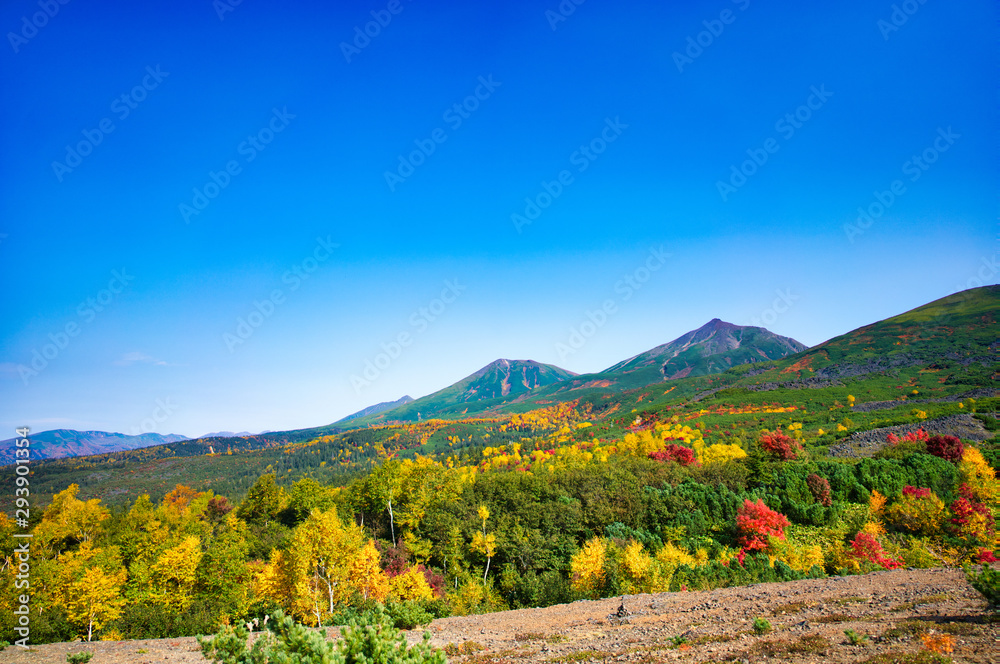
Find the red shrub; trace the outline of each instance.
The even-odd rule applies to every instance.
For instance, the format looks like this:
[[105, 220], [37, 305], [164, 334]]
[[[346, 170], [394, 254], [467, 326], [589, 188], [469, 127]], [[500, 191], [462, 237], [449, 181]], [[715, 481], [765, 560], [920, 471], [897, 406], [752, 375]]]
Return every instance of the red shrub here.
[[991, 563], [1000, 562], [994, 555], [992, 551], [984, 548], [979, 550], [979, 563]]
[[743, 549], [748, 551], [766, 549], [768, 545], [768, 537], [773, 536], [784, 540], [784, 528], [788, 526], [790, 522], [785, 516], [769, 508], [759, 498], [755, 503], [746, 498], [743, 505], [738, 509], [736, 517], [737, 530], [739, 534], [739, 541]]
[[902, 561], [886, 557], [881, 546], [874, 536], [867, 533], [859, 532], [851, 543], [854, 555], [857, 557], [879, 565], [886, 569], [895, 569], [902, 567]]
[[440, 574], [428, 568], [422, 564], [418, 564], [418, 570], [424, 575], [425, 579], [432, 590], [435, 598], [445, 598], [445, 578]]
[[902, 492], [902, 496], [910, 496], [916, 498], [925, 498], [930, 496], [932, 492], [930, 488], [919, 488], [908, 485], [906, 485]]
[[795, 440], [783, 433], [779, 429], [772, 433], [764, 431], [759, 440], [760, 446], [781, 461], [787, 461], [797, 458], [797, 451], [802, 449], [801, 445]]
[[400, 575], [406, 572], [410, 566], [409, 555], [406, 549], [402, 538], [400, 538], [395, 545], [390, 545], [377, 541], [376, 546], [380, 553], [380, 560], [382, 569], [386, 576], [390, 578]]
[[982, 504], [964, 497], [960, 497], [953, 502], [950, 509], [954, 515], [950, 522], [959, 526], [968, 525], [976, 514], [982, 516], [986, 524], [991, 527], [994, 525], [994, 519], [990, 509]]
[[828, 480], [814, 473], [807, 476], [807, 485], [815, 500], [824, 506], [829, 507], [832, 503], [830, 486]]
[[648, 457], [654, 460], [663, 462], [668, 461], [674, 461], [683, 466], [685, 466], [697, 463], [693, 450], [683, 446], [675, 444], [668, 444], [663, 452], [652, 452]]
[[960, 439], [954, 436], [944, 435], [946, 436], [934, 436], [928, 439], [926, 443], [926, 448], [928, 453], [939, 457], [954, 463], [961, 461], [964, 450], [964, 447]]
[[916, 431], [905, 434], [902, 439], [901, 439], [891, 432], [887, 436], [887, 442], [895, 445], [901, 442], [926, 442], [928, 439], [928, 434], [921, 428]]

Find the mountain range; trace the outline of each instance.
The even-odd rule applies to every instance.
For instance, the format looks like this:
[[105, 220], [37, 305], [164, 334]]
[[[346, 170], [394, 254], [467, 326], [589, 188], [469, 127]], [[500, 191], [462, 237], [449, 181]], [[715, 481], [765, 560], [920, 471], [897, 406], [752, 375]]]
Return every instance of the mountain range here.
[[[173, 443], [188, 440], [186, 436], [171, 434], [166, 435], [154, 433], [134, 435], [100, 431], [80, 431], [65, 429], [59, 429], [30, 434], [32, 458], [43, 458], [47, 459], [91, 455]], [[14, 463], [15, 439], [0, 441], [0, 464]]]
[[455, 417], [491, 413], [544, 399], [560, 401], [579, 396], [581, 391], [600, 390], [620, 391], [669, 380], [720, 373], [740, 364], [776, 360], [808, 348], [803, 344], [760, 327], [735, 325], [716, 318], [697, 329], [599, 372], [581, 375], [550, 365], [527, 360], [497, 360], [453, 385], [404, 405], [355, 419], [349, 426], [372, 425], [393, 421], [415, 421], [432, 417]]
[[[998, 342], [995, 314], [1000, 307], [1000, 286], [987, 286], [951, 295], [905, 313], [857, 329], [810, 348], [797, 341], [755, 326], [738, 326], [715, 318], [696, 330], [595, 373], [579, 375], [558, 367], [529, 360], [499, 359], [447, 387], [415, 400], [408, 396], [367, 407], [329, 425], [298, 430], [227, 437], [226, 444], [236, 450], [251, 450], [301, 442], [346, 431], [395, 422], [404, 423], [433, 418], [452, 419], [526, 411], [548, 404], [578, 399], [602, 398], [659, 383], [681, 388], [676, 395], [692, 394], [703, 386], [690, 380], [724, 373], [727, 384], [755, 386], [760, 380], [750, 378], [764, 369], [733, 374], [731, 369], [756, 363], [766, 363], [768, 376], [777, 373], [783, 380], [808, 378], [827, 380], [928, 365], [946, 359], [995, 365]], [[94, 454], [170, 444], [171, 454], [184, 455], [209, 452], [209, 442], [230, 434], [225, 431], [191, 440], [176, 435], [144, 434], [138, 437], [112, 433], [59, 430], [32, 435], [35, 454], [43, 458]], [[0, 463], [11, 463], [13, 440], [0, 442]]]
[[[49, 496], [76, 482], [87, 496], [125, 505], [142, 493], [161, 497], [180, 481], [191, 487], [234, 497], [244, 494], [259, 475], [273, 472], [284, 487], [306, 476], [328, 483], [341, 482], [381, 458], [395, 454], [478, 455], [481, 448], [520, 441], [524, 431], [501, 426], [509, 415], [536, 411], [543, 422], [563, 410], [540, 411], [561, 403], [585, 415], [590, 426], [570, 434], [577, 439], [618, 437], [646, 420], [663, 420], [666, 411], [685, 417], [722, 417], [727, 427], [745, 426], [751, 429], [787, 425], [786, 405], [811, 429], [816, 449], [839, 446], [846, 439], [880, 427], [913, 421], [923, 409], [948, 413], [958, 401], [972, 398], [974, 407], [991, 414], [998, 406], [1000, 331], [996, 318], [1000, 305], [1000, 285], [960, 292], [885, 320], [866, 325], [799, 352], [792, 352], [796, 342], [757, 328], [735, 326], [715, 320], [690, 333], [596, 373], [581, 375], [527, 360], [497, 360], [454, 384], [420, 399], [377, 404], [331, 425], [238, 437], [185, 440], [70, 459], [48, 458], [33, 464], [32, 495]], [[44, 432], [32, 437], [49, 445], [95, 432]], [[854, 407], [841, 402], [850, 392], [858, 397]], [[83, 448], [67, 445], [62, 452], [87, 454]], [[993, 429], [992, 418], [981, 417], [982, 426]]]

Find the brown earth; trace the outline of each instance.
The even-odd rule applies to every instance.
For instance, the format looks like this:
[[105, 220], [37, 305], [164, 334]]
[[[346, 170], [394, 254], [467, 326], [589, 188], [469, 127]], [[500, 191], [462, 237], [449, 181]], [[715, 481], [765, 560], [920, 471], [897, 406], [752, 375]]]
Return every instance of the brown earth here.
[[[465, 664], [595, 662], [830, 662], [834, 663], [863, 662], [878, 655], [916, 654], [925, 649], [923, 635], [952, 638], [954, 662], [1000, 662], [1000, 620], [992, 617], [981, 595], [969, 586], [960, 570], [943, 568], [926, 570], [894, 570], [859, 576], [764, 584], [707, 591], [637, 595], [547, 607], [435, 620], [429, 627], [435, 646], [445, 647], [451, 661]], [[137, 664], [205, 662], [193, 637], [159, 640], [35, 645], [29, 652], [12, 646], [0, 653], [0, 663], [63, 664], [69, 652], [94, 651], [93, 664]], [[774, 631], [761, 637], [755, 634], [751, 624], [759, 617], [768, 619]], [[845, 629], [870, 638], [864, 645], [849, 645]], [[422, 630], [406, 633], [411, 642], [420, 640]], [[886, 664], [897, 660], [887, 658], [874, 661]]]

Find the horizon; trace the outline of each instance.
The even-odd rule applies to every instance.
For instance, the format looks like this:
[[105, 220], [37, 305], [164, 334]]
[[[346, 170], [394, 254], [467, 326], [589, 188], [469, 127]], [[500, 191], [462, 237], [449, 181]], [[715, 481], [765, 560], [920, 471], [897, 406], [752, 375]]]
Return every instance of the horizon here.
[[[833, 11], [732, 0], [666, 7], [644, 0], [621, 5], [548, 0], [483, 7], [454, 2], [242, 3], [165, 3], [111, 9], [67, 1], [46, 15], [37, 0], [17, 0], [0, 8], [6, 43], [0, 74], [13, 95], [2, 113], [0, 256], [5, 262], [0, 388], [8, 439], [16, 428], [143, 432], [164, 399], [176, 404], [148, 433], [293, 430], [333, 423], [370, 405], [441, 390], [500, 357], [526, 358], [582, 374], [594, 373], [696, 329], [712, 319], [759, 326], [810, 346], [971, 287], [997, 284], [995, 69], [996, 5], [981, 0], [959, 8], [929, 2], [898, 14], [893, 3], [846, 2]], [[372, 381], [362, 371], [387, 347], [399, 351]], [[594, 330], [577, 349], [566, 342], [589, 321]]]
[[[185, 434], [179, 434], [175, 432], [150, 432], [130, 433], [115, 431], [85, 431], [82, 433], [109, 433], [129, 436], [142, 435], [145, 433], [158, 433], [164, 436], [172, 436], [170, 435], [182, 436], [190, 440], [195, 440], [212, 437], [218, 437], [217, 434], [229, 434], [222, 437], [237, 437], [245, 435], [249, 436], [280, 432], [280, 430], [274, 430], [268, 429], [252, 432], [221, 429], [223, 430], [211, 431], [204, 434], [193, 436], [189, 436]], [[331, 422], [297, 427], [288, 431], [299, 429], [306, 429], [331, 425], [355, 416], [359, 413], [373, 406], [381, 405], [384, 403], [393, 403], [405, 399], [409, 399], [409, 401], [415, 401], [427, 396], [431, 396], [439, 391], [455, 384], [451, 383], [428, 393], [417, 397], [413, 397], [408, 393], [396, 398], [385, 401], [373, 403], [358, 410], [347, 414]], [[456, 381], [456, 383], [470, 377], [494, 364], [501, 362], [537, 362], [529, 358], [516, 359], [508, 358], [498, 358]], [[617, 365], [632, 359], [641, 353], [625, 358], [604, 369], [595, 372], [579, 373], [571, 372], [575, 377], [599, 374]], [[814, 345], [808, 346], [800, 352], [805, 352], [811, 349], [822, 345], [833, 339], [850, 333], [861, 328], [855, 328], [839, 334], [838, 334]], [[718, 318], [714, 318], [702, 325], [687, 332], [695, 332], [709, 325], [717, 320], [724, 324], [737, 325]], [[39, 433], [45, 433], [51, 431], [66, 430], [68, 429], [52, 429], [38, 432], [32, 431], [33, 435]], [[688, 333], [684, 333], [678, 337], [662, 345], [665, 345], [676, 341]], [[908, 310], [896, 315], [901, 315], [907, 313], [912, 310]], [[954, 295], [965, 291], [957, 291], [949, 295]], [[549, 366], [555, 366], [561, 369], [558, 365], [546, 365]], [[799, 354], [797, 353], [792, 353], [788, 356]], [[792, 339], [794, 342], [799, 340]], [[860, 327], [865, 327], [868, 325], [864, 325]]]

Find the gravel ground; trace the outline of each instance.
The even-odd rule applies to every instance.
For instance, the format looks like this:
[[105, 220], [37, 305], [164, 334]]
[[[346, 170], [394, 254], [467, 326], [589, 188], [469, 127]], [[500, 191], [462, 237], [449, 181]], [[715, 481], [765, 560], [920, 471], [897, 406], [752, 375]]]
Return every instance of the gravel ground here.
[[979, 441], [988, 440], [994, 437], [994, 433], [987, 430], [980, 421], [968, 414], [963, 413], [925, 421], [920, 423], [905, 424], [878, 428], [852, 434], [842, 441], [829, 448], [829, 455], [839, 457], [859, 457], [872, 455], [887, 444], [886, 439], [889, 433], [895, 434], [901, 438], [906, 434], [922, 428], [930, 435], [954, 435], [964, 440]]
[[[1000, 622], [992, 622], [983, 598], [967, 584], [961, 570], [894, 570], [859, 576], [765, 584], [708, 591], [639, 595], [483, 615], [440, 619], [429, 625], [434, 644], [450, 651], [449, 661], [469, 664], [565, 662], [811, 662], [858, 663], [876, 655], [915, 653], [924, 648], [922, 634], [949, 635], [953, 641], [955, 663], [996, 662], [1000, 651]], [[204, 662], [194, 638], [145, 641], [46, 644], [26, 652], [12, 646], [0, 653], [0, 663], [62, 664], [69, 652], [94, 651], [93, 664], [136, 664]], [[769, 620], [775, 631], [759, 637], [752, 631], [752, 621], [760, 616]], [[865, 645], [850, 645], [844, 632], [847, 628], [870, 638]], [[411, 642], [421, 639], [421, 630], [406, 633]]]

